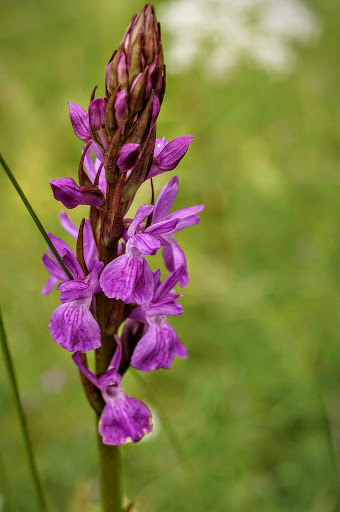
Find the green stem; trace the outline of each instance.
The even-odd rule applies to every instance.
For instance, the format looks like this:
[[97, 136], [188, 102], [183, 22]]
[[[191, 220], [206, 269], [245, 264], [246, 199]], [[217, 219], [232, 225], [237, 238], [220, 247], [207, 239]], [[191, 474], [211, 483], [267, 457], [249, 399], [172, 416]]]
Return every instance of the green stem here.
[[103, 445], [101, 437], [98, 431], [98, 418], [96, 415], [96, 422], [97, 438], [99, 461], [99, 481], [102, 512], [122, 512], [122, 494], [121, 471], [121, 458], [120, 451], [118, 446]]
[[32, 445], [30, 440], [26, 417], [23, 408], [20, 398], [15, 372], [6, 336], [6, 335], [0, 307], [0, 333], [1, 345], [11, 387], [13, 392], [15, 405], [17, 412], [25, 448], [27, 455], [31, 474], [35, 490], [40, 512], [46, 512], [46, 505], [34, 456]]
[[46, 231], [30, 203], [24, 193], [12, 172], [0, 152], [0, 161], [8, 177], [12, 183], [19, 195], [24, 204], [34, 221], [40, 232], [44, 238], [58, 262], [70, 280], [73, 278], [69, 271], [63, 262], [58, 252], [49, 237]]

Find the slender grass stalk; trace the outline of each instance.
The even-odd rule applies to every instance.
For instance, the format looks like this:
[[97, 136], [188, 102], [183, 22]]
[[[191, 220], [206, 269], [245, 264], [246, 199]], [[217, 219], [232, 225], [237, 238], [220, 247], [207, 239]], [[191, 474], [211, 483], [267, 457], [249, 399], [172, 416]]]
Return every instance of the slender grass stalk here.
[[73, 278], [69, 271], [63, 262], [58, 252], [49, 237], [46, 231], [34, 210], [20, 186], [11, 170], [0, 152], [0, 161], [7, 175], [20, 197], [28, 211], [33, 219], [40, 232], [56, 258], [58, 262], [70, 280]]
[[3, 458], [0, 452], [0, 472], [1, 490], [4, 497], [4, 505], [8, 511], [9, 512], [16, 512], [13, 499], [13, 495], [12, 495], [8, 479], [6, 474], [6, 470]]
[[0, 339], [6, 368], [14, 397], [14, 401], [17, 413], [25, 448], [27, 455], [30, 471], [38, 503], [38, 508], [40, 512], [47, 512], [46, 504], [39, 476], [32, 446], [29, 434], [27, 422], [26, 418], [20, 398], [14, 367], [8, 344], [0, 307]]

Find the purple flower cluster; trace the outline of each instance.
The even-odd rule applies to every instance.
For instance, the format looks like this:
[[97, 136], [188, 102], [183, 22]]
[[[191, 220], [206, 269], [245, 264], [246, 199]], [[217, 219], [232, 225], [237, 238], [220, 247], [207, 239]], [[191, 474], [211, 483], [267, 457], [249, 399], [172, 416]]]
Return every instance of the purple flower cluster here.
[[[61, 305], [52, 313], [49, 328], [54, 341], [73, 354], [73, 359], [87, 383], [84, 387], [92, 386], [102, 402], [99, 429], [103, 443], [117, 445], [138, 441], [151, 430], [151, 415], [146, 405], [126, 395], [121, 385], [122, 376], [129, 366], [144, 372], [170, 368], [176, 356], [186, 359], [187, 353], [174, 328], [168, 323], [167, 317], [182, 315], [182, 308], [178, 301], [182, 294], [173, 291], [177, 284], [183, 289], [189, 280], [185, 255], [175, 238], [176, 232], [199, 223], [198, 213], [204, 209], [204, 205], [188, 207], [170, 213], [178, 191], [178, 179], [175, 175], [161, 190], [155, 202], [152, 179], [165, 172], [175, 169], [187, 151], [193, 136], [179, 136], [168, 143], [165, 138], [156, 138], [156, 124], [165, 90], [165, 71], [159, 27], [152, 4], [147, 4], [132, 20], [125, 33], [119, 48], [113, 55], [106, 70], [105, 97], [96, 97], [94, 88], [87, 111], [73, 103], [69, 103], [71, 122], [76, 136], [84, 142], [78, 172], [78, 184], [72, 177], [59, 178], [50, 182], [54, 197], [70, 210], [81, 204], [90, 206], [88, 219], [83, 219], [79, 230], [64, 211], [60, 213], [62, 228], [77, 241], [75, 253], [62, 239], [49, 235], [72, 278], [68, 277], [52, 253], [43, 255], [43, 263], [50, 276], [41, 293], [47, 294], [59, 282]], [[133, 202], [137, 190], [144, 183], [151, 184], [152, 203], [140, 205], [133, 219], [126, 216]], [[151, 270], [149, 258], [161, 249], [168, 274], [162, 282], [160, 269]], [[96, 350], [96, 373], [91, 372], [87, 365], [87, 352]], [[118, 328], [122, 334], [117, 336]]]

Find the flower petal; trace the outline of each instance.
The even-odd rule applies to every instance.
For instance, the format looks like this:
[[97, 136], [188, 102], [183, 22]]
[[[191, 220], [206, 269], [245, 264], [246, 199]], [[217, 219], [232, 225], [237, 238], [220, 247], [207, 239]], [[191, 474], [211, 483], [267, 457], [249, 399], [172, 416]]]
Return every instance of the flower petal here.
[[169, 369], [173, 362], [178, 341], [177, 333], [171, 325], [167, 323], [165, 317], [152, 323], [146, 333], [137, 344], [131, 359], [131, 366], [141, 371], [147, 372], [162, 368], [165, 369]]
[[151, 414], [147, 406], [139, 400], [127, 396], [121, 386], [117, 386], [117, 397], [109, 399], [104, 395], [104, 397], [107, 401], [99, 422], [99, 432], [103, 439], [103, 443], [109, 445], [122, 445], [131, 442], [137, 442], [146, 434], [152, 430]]
[[161, 242], [156, 238], [150, 234], [143, 232], [145, 233], [138, 233], [133, 237], [132, 242], [135, 247], [144, 254], [147, 255], [156, 254], [157, 250], [161, 248]]
[[157, 223], [161, 221], [166, 219], [175, 199], [178, 192], [178, 177], [174, 176], [161, 190], [159, 194], [156, 202], [154, 211], [153, 216], [153, 223]]
[[143, 206], [139, 207], [133, 220], [131, 223], [127, 232], [128, 236], [131, 237], [133, 236], [140, 225], [152, 212], [154, 210], [154, 206], [152, 205], [141, 205]]
[[139, 270], [142, 265], [142, 261], [139, 259], [131, 255], [126, 254], [121, 256], [120, 256], [108, 264], [103, 271], [100, 278], [100, 286], [107, 297], [119, 299], [126, 303], [130, 303], [134, 302], [134, 290]]
[[51, 275], [52, 276], [58, 280], [56, 281], [63, 281], [68, 279], [67, 275], [58, 263], [50, 258], [49, 257], [45, 252], [42, 257], [43, 264], [46, 269]]
[[98, 131], [105, 126], [106, 104], [103, 98], [99, 97], [94, 99], [90, 102], [88, 110], [89, 118], [89, 123], [91, 127], [94, 131]]
[[62, 202], [66, 208], [71, 209], [76, 207], [81, 204], [82, 200], [82, 194], [79, 185], [71, 178], [64, 177], [66, 178], [60, 178], [50, 181], [49, 183], [51, 186], [53, 192], [54, 198], [58, 201]]
[[157, 157], [159, 154], [167, 144], [167, 141], [165, 137], [161, 137], [163, 138], [157, 138], [156, 141], [154, 149], [154, 157]]
[[69, 302], [82, 299], [86, 299], [92, 297], [92, 293], [89, 289], [89, 287], [85, 282], [75, 281], [71, 281], [67, 281], [59, 285], [56, 289], [61, 291], [60, 300], [62, 303]]
[[194, 138], [190, 135], [186, 136], [181, 136], [174, 139], [167, 144], [163, 149], [158, 156], [158, 166], [161, 170], [166, 171], [173, 170], [184, 156], [188, 149], [191, 142]]
[[90, 134], [89, 117], [87, 113], [83, 108], [78, 105], [68, 101], [69, 108], [69, 112], [72, 125], [75, 135], [80, 139], [86, 142], [88, 142], [91, 138]]
[[196, 215], [206, 208], [204, 204], [185, 208], [176, 211], [172, 213], [168, 216], [168, 219], [176, 219], [174, 218], [181, 219], [174, 230], [174, 233], [179, 231], [187, 227], [195, 225], [199, 223], [200, 219], [201, 218]]
[[183, 266], [183, 271], [179, 279], [179, 283], [182, 288], [188, 284], [189, 278], [187, 270], [187, 266], [185, 254], [176, 241], [172, 238], [171, 242], [163, 247], [163, 258], [167, 269], [171, 272]]
[[65, 211], [61, 211], [59, 214], [59, 219], [60, 223], [63, 228], [70, 236], [76, 240], [77, 240], [78, 236], [78, 228]]
[[76, 281], [80, 281], [84, 279], [84, 274], [78, 261], [74, 253], [73, 252], [66, 249], [64, 249], [63, 253], [62, 260], [65, 264], [71, 273], [73, 277]]
[[52, 275], [50, 275], [47, 280], [46, 284], [45, 285], [41, 291], [41, 294], [48, 295], [50, 292], [54, 287], [56, 283], [60, 280]]
[[89, 310], [90, 298], [83, 300], [79, 300], [62, 304], [56, 308], [52, 314], [49, 326], [50, 331], [53, 338], [56, 343], [61, 345], [65, 349], [71, 352], [77, 351], [86, 352], [101, 347], [101, 335], [99, 325]]
[[128, 143], [123, 145], [118, 158], [117, 164], [121, 172], [127, 171], [133, 168], [136, 164], [138, 160], [140, 153], [141, 148], [140, 144], [134, 143]]
[[139, 267], [138, 272], [138, 276], [136, 282], [134, 293], [134, 298], [137, 304], [142, 305], [140, 304], [145, 304], [151, 301], [152, 299], [154, 288], [154, 281], [152, 272], [148, 264], [144, 258], [143, 258], [142, 262], [142, 266]]
[[159, 284], [159, 285], [155, 291], [153, 299], [153, 303], [164, 297], [170, 295], [171, 291], [175, 286], [178, 282], [180, 278], [185, 271], [185, 265], [183, 264], [177, 267], [174, 271], [169, 274], [163, 282]]
[[146, 229], [144, 233], [152, 234], [154, 236], [158, 236], [170, 232], [174, 231], [179, 221], [179, 219], [170, 219], [172, 220], [167, 220], [161, 221], [155, 224], [154, 223]]

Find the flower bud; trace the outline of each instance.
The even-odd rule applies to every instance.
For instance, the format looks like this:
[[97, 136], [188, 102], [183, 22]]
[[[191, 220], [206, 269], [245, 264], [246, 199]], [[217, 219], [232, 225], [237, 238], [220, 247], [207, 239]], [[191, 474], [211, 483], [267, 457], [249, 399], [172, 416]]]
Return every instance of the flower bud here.
[[103, 206], [102, 194], [100, 190], [95, 187], [91, 187], [87, 186], [81, 187], [71, 178], [59, 178], [49, 182], [56, 200], [62, 202], [65, 207], [69, 209], [72, 209], [80, 205]]

